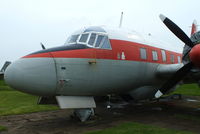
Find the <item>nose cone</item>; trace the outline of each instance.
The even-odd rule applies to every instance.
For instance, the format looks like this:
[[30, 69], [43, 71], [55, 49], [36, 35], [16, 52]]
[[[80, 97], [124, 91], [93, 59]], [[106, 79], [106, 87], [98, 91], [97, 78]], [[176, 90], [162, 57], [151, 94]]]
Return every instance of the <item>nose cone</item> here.
[[200, 44], [195, 45], [191, 50], [189, 54], [190, 58], [190, 59], [192, 62], [196, 67], [200, 67]]
[[56, 85], [56, 77], [55, 64], [53, 59], [51, 58], [22, 58], [12, 63], [6, 70], [4, 76], [4, 78], [7, 84], [15, 89], [28, 93], [41, 96], [48, 96], [55, 95]]

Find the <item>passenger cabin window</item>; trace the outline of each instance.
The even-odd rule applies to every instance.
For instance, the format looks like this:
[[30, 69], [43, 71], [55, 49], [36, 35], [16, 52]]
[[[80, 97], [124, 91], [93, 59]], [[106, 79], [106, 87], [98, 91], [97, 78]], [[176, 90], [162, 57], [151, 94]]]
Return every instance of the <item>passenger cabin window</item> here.
[[161, 50], [162, 57], [162, 61], [165, 62], [166, 62], [166, 54], [165, 50]]
[[86, 34], [82, 34], [80, 39], [79, 42], [83, 43], [87, 43], [87, 41], [89, 34], [88, 33]]
[[157, 61], [158, 59], [158, 55], [156, 51], [152, 51], [152, 55], [153, 61]]
[[68, 43], [72, 44], [70, 43], [76, 43], [79, 36], [79, 34], [77, 35], [72, 35], [69, 40]]
[[172, 55], [171, 53], [170, 58], [171, 63], [174, 63], [175, 61], [173, 53]]
[[140, 58], [144, 60], [148, 59], [147, 58], [147, 53], [145, 48], [140, 48]]
[[181, 63], [181, 59], [179, 55], [177, 58], [178, 58], [178, 63]]

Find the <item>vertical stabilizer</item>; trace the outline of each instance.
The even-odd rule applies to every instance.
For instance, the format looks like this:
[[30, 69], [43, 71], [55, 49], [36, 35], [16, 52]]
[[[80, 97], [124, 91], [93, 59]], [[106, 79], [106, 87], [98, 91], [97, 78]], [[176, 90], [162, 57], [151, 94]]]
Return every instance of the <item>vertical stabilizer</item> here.
[[191, 31], [191, 35], [192, 35], [197, 32], [197, 25], [198, 27], [197, 22], [198, 21], [194, 20], [192, 26]]

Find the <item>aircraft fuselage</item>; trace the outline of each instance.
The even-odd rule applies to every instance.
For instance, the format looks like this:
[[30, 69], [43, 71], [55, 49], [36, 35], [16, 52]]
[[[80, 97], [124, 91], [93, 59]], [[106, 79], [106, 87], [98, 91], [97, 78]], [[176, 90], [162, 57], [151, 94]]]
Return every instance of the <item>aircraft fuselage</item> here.
[[[181, 55], [180, 53], [167, 50], [139, 42], [135, 41], [111, 38], [106, 33], [104, 38], [108, 37], [107, 44], [105, 40], [97, 47], [98, 38], [101, 34], [98, 35], [93, 43], [93, 46], [79, 43], [84, 33], [79, 38], [79, 42], [72, 44], [62, 46], [38, 51], [23, 57], [10, 65], [7, 69], [5, 77], [6, 82], [15, 89], [32, 94], [42, 96], [56, 96], [60, 95], [69, 96], [97, 96], [111, 94], [122, 94], [127, 93], [135, 89], [146, 86], [154, 88], [154, 89], [149, 90], [152, 94], [156, 92], [156, 87], [159, 87], [162, 82], [163, 81], [156, 76], [157, 67], [161, 64], [165, 65], [172, 64], [179, 64]], [[88, 31], [91, 39], [93, 34], [97, 34], [93, 31]], [[90, 43], [90, 38], [84, 43]], [[102, 46], [106, 44], [106, 49]], [[144, 90], [140, 91], [144, 93]]]

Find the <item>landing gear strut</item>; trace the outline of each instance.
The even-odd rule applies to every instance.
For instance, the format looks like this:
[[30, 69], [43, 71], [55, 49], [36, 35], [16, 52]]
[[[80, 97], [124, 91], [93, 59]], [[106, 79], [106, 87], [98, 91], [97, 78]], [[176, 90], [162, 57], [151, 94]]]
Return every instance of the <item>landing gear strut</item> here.
[[78, 118], [78, 120], [79, 118], [81, 122], [85, 122], [88, 118], [89, 120], [89, 117], [94, 116], [94, 109], [92, 108], [85, 108], [83, 109], [75, 109], [74, 112], [74, 116]]

